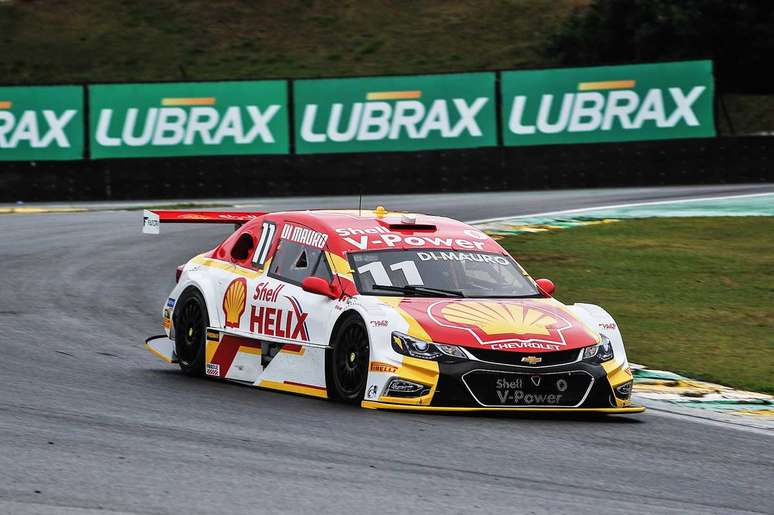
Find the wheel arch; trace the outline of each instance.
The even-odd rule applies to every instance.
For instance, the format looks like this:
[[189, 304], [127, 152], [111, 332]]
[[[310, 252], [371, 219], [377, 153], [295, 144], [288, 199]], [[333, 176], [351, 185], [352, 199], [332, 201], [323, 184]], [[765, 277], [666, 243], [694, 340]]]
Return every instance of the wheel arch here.
[[567, 307], [593, 330], [608, 337], [611, 341], [616, 358], [621, 357], [621, 359], [615, 359], [625, 365], [629, 365], [620, 329], [613, 317], [603, 308], [597, 305], [584, 303], [576, 303]]
[[196, 289], [203, 297], [209, 320], [211, 326], [222, 327], [221, 313], [219, 309], [219, 304], [212, 299], [216, 299], [216, 290], [214, 285], [211, 280], [199, 277], [195, 278], [189, 277], [180, 282], [175, 289], [174, 293], [176, 294], [175, 298], [179, 299], [183, 292], [191, 288]]
[[358, 310], [354, 308], [350, 308], [341, 313], [334, 323], [329, 336], [328, 344], [331, 349], [333, 348], [337, 333], [343, 323], [353, 317], [357, 317], [362, 320], [366, 329], [366, 333], [368, 334], [369, 340], [371, 340], [371, 336], [368, 329], [367, 318]]

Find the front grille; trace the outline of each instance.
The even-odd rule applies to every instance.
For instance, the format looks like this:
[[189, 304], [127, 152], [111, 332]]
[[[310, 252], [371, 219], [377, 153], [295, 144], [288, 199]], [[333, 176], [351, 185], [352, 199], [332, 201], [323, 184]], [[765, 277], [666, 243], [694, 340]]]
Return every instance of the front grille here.
[[[524, 366], [534, 366], [536, 367], [558, 365], [575, 362], [579, 358], [580, 349], [557, 351], [553, 352], [531, 353], [482, 349], [466, 348], [472, 355], [480, 360], [500, 364]], [[540, 362], [532, 364], [522, 361], [522, 358], [530, 356], [541, 358]]]
[[480, 370], [475, 370], [464, 375], [462, 380], [480, 405], [494, 407], [572, 407], [581, 403], [593, 383], [593, 378], [587, 373], [580, 371], [535, 374]]

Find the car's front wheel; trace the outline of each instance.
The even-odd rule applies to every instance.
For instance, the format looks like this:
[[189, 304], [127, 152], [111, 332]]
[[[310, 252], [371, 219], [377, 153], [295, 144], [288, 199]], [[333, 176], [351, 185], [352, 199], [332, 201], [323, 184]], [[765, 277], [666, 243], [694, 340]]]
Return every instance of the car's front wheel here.
[[357, 404], [363, 399], [366, 386], [370, 356], [370, 346], [366, 326], [360, 317], [352, 316], [339, 325], [328, 362], [328, 381], [331, 397], [348, 403]]
[[176, 352], [180, 368], [186, 375], [199, 376], [204, 374], [206, 328], [210, 325], [205, 302], [200, 292], [194, 288], [186, 289], [178, 300], [175, 310], [175, 336]]

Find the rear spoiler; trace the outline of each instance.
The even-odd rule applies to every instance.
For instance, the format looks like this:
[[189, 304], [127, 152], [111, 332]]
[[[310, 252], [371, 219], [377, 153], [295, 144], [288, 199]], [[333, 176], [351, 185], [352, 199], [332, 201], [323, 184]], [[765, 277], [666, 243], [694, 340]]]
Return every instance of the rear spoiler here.
[[178, 210], [143, 210], [143, 233], [150, 234], [159, 234], [161, 223], [196, 223], [219, 224], [234, 224], [238, 227], [247, 222], [266, 214], [265, 212], [242, 212], [220, 211], [200, 211]]

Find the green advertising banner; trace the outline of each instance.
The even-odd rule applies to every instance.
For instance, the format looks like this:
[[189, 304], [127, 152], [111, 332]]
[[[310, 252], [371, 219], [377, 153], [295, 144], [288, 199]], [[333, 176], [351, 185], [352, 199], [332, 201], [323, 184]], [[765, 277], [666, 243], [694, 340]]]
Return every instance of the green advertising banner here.
[[0, 161], [14, 161], [73, 160], [83, 158], [83, 88], [78, 86], [42, 86], [38, 87], [0, 87]]
[[669, 139], [715, 136], [713, 109], [713, 77], [711, 60], [654, 64], [505, 72], [501, 73], [502, 112], [504, 143], [511, 146]]
[[281, 154], [289, 152], [289, 140], [287, 106], [287, 90], [285, 81], [242, 81], [236, 82], [214, 82], [100, 85], [89, 87], [90, 109], [91, 158], [192, 156], [211, 155]]
[[310, 80], [294, 81], [296, 148], [297, 154], [378, 151], [405, 151], [492, 146], [497, 144], [494, 92], [495, 88], [495, 73], [471, 73], [461, 74]]

